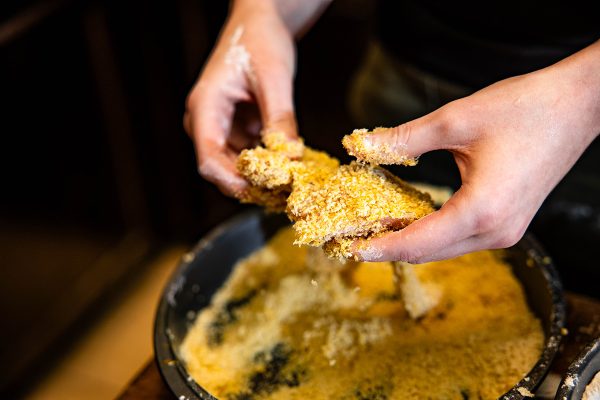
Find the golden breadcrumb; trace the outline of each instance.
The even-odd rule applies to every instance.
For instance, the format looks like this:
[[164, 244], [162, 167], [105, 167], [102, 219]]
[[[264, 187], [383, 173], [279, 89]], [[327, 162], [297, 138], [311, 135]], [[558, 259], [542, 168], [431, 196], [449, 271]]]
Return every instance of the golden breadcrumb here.
[[417, 275], [414, 265], [403, 262], [394, 262], [392, 264], [399, 291], [403, 300], [404, 306], [410, 317], [416, 319], [424, 316], [437, 305], [442, 294], [439, 287], [431, 284], [422, 282]]
[[243, 172], [243, 176], [251, 185], [269, 189], [286, 186], [291, 190], [292, 176], [292, 170], [297, 162], [292, 161], [283, 153], [266, 149], [262, 147], [255, 147], [257, 148], [242, 151], [238, 157], [237, 162], [237, 169]]
[[356, 239], [351, 237], [344, 238], [334, 238], [323, 244], [322, 248], [325, 253], [328, 257], [339, 260], [344, 259], [356, 259], [352, 251], [352, 245], [355, 243]]
[[241, 195], [241, 201], [245, 203], [253, 203], [266, 207], [267, 211], [274, 212], [285, 212], [288, 196], [293, 198], [304, 196], [304, 191], [310, 191], [313, 183], [317, 184], [336, 171], [339, 165], [338, 161], [325, 153], [305, 147], [300, 160], [291, 160], [280, 152], [259, 147], [252, 149], [243, 150], [238, 157], [237, 164], [238, 171], [250, 184], [249, 189]]
[[280, 213], [285, 211], [287, 203], [287, 199], [289, 195], [288, 191], [280, 189], [266, 189], [256, 186], [251, 186], [240, 195], [240, 202], [254, 204], [264, 207], [267, 212], [271, 212]]
[[540, 322], [529, 309], [523, 289], [498, 252], [482, 251], [449, 260], [419, 265], [409, 270], [408, 280], [417, 279], [422, 286], [432, 285], [439, 290], [439, 298], [429, 312], [416, 320], [405, 311], [413, 306], [406, 290], [398, 297], [392, 263], [347, 263], [346, 268], [332, 260], [311, 256], [309, 248], [292, 245], [294, 232], [288, 227], [275, 235], [267, 244], [239, 262], [223, 285], [212, 298], [209, 305], [201, 309], [178, 350], [194, 380], [212, 395], [220, 399], [293, 400], [304, 399], [485, 399], [497, 399], [515, 385], [535, 365], [544, 344], [544, 334]]
[[381, 164], [386, 165], [396, 164], [408, 166], [415, 166], [418, 162], [417, 158], [408, 158], [406, 150], [400, 151], [389, 146], [387, 143], [377, 144], [377, 146], [372, 145], [370, 141], [366, 139], [367, 135], [388, 129], [379, 127], [371, 131], [364, 129], [355, 129], [352, 134], [345, 136], [342, 140], [342, 144], [349, 154], [357, 158], [359, 161], [377, 165]]
[[287, 205], [286, 212], [288, 216], [292, 221], [296, 221], [303, 217], [308, 211], [302, 207], [304, 200], [308, 197], [315, 191], [321, 189], [329, 177], [335, 174], [339, 167], [339, 161], [324, 152], [314, 150], [307, 147], [303, 158], [301, 167], [295, 170], [291, 193], [287, 200]]
[[[383, 168], [356, 162], [340, 166], [338, 160], [323, 152], [304, 147], [301, 157], [297, 160], [289, 159], [273, 141], [270, 145], [277, 150], [260, 147], [243, 151], [238, 158], [237, 166], [240, 173], [251, 185], [251, 189], [243, 197], [243, 201], [265, 205], [270, 211], [280, 211], [284, 208], [289, 218], [293, 221], [296, 234], [296, 244], [321, 247], [326, 244], [326, 254], [336, 258], [351, 258], [350, 248], [353, 241], [360, 237], [369, 237], [389, 231], [398, 230], [435, 210], [430, 196], [415, 189]], [[282, 206], [286, 197], [287, 207]]]
[[262, 141], [267, 149], [276, 152], [281, 153], [291, 159], [298, 159], [302, 157], [304, 150], [304, 145], [302, 139], [292, 140], [284, 133], [280, 131], [270, 131], [263, 134]]
[[[323, 184], [306, 193], [302, 198], [294, 199], [288, 198], [288, 212], [291, 219], [295, 221], [294, 228], [297, 234], [296, 243], [302, 245], [321, 246], [332, 239], [365, 237], [389, 230], [398, 230], [435, 210], [429, 195], [419, 192], [400, 179], [382, 168], [353, 162], [351, 164], [340, 166], [335, 173], [326, 179]], [[294, 212], [300, 210], [299, 214]]]

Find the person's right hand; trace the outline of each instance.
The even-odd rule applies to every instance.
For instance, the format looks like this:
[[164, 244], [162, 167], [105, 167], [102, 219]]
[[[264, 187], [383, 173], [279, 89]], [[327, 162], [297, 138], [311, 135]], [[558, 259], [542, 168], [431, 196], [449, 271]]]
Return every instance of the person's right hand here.
[[234, 5], [216, 46], [198, 80], [188, 96], [184, 118], [184, 128], [194, 142], [199, 172], [204, 178], [217, 185], [222, 192], [239, 198], [247, 187], [247, 182], [236, 172], [236, 156], [243, 148], [252, 147], [259, 142], [261, 133], [272, 131], [283, 131], [291, 140], [298, 139], [292, 97], [292, 83], [295, 67], [295, 52], [293, 35], [273, 3], [269, 1], [251, 2], [237, 1]]
[[600, 40], [556, 64], [534, 72], [500, 81], [464, 98], [453, 101], [425, 116], [390, 129], [382, 129], [370, 134], [356, 133], [356, 139], [347, 143], [360, 145], [349, 149], [363, 161], [386, 164], [400, 163], [430, 151], [442, 149], [451, 151], [461, 175], [462, 184], [459, 190], [438, 210], [400, 230], [390, 232], [378, 237], [358, 241], [354, 246], [355, 256], [363, 261], [407, 261], [411, 263], [421, 263], [451, 258], [478, 250], [511, 247], [520, 239], [544, 200], [600, 132]]

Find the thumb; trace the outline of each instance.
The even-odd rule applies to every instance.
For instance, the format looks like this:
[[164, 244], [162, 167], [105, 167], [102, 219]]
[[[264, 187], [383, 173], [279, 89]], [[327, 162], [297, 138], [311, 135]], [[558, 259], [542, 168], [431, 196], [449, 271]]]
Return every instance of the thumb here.
[[387, 165], [392, 164], [413, 165], [417, 164], [415, 158], [422, 154], [433, 150], [454, 148], [455, 143], [451, 143], [450, 130], [444, 120], [442, 108], [427, 115], [392, 128], [377, 128], [370, 132], [365, 129], [356, 130], [351, 134], [344, 137], [342, 142], [348, 153], [361, 161], [370, 163]]

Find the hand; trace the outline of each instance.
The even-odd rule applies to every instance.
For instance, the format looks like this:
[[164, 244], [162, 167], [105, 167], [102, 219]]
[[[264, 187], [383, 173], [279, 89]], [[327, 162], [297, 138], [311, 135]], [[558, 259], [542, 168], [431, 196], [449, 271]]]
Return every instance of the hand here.
[[244, 148], [255, 146], [259, 141], [261, 132], [272, 130], [283, 131], [292, 140], [297, 139], [297, 134], [292, 95], [292, 83], [295, 66], [295, 53], [293, 36], [273, 3], [268, 1], [254, 2], [237, 1], [208, 62], [187, 99], [183, 126], [194, 142], [200, 174], [206, 179], [216, 184], [224, 194], [239, 197], [247, 187], [247, 183], [237, 172], [235, 164], [238, 153]]
[[369, 240], [364, 240], [354, 244], [358, 258], [370, 261], [398, 260], [419, 263], [449, 258], [477, 250], [509, 247], [520, 239], [538, 209], [549, 193], [564, 176], [600, 131], [600, 47], [598, 43], [548, 68], [529, 74], [501, 81], [465, 98], [452, 102], [428, 115], [400, 126], [364, 136], [365, 146], [377, 158], [378, 149], [383, 152], [393, 151], [407, 157], [415, 157], [432, 150], [446, 149], [452, 152], [461, 174], [462, 186], [440, 210], [415, 222], [402, 230]]

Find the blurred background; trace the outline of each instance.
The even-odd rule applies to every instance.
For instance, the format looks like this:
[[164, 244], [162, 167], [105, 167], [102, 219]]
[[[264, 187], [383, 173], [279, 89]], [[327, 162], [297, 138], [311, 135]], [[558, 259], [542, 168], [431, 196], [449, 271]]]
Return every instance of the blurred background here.
[[[183, 252], [212, 227], [244, 208], [221, 194], [197, 175], [193, 149], [181, 126], [185, 97], [208, 55], [226, 15], [227, 1], [193, 0], [156, 1], [6, 0], [0, 3], [0, 133], [0, 314], [3, 318], [0, 333], [0, 398], [78, 398], [76, 394], [49, 388], [51, 379], [79, 387], [102, 383], [113, 396], [130, 379], [145, 360], [151, 356], [151, 323], [161, 286]], [[308, 144], [328, 151], [346, 161], [338, 140], [356, 127], [347, 111], [348, 86], [371, 36], [373, 1], [336, 1], [298, 45], [299, 60], [296, 84], [296, 102], [300, 129]], [[597, 247], [600, 227], [595, 210], [567, 205], [548, 217], [536, 220], [540, 238], [562, 268], [567, 288], [598, 296], [598, 290], [578, 274], [598, 262], [589, 258], [589, 249]], [[100, 343], [122, 343], [111, 352], [97, 346], [94, 358], [81, 359], [75, 368], [76, 352], [91, 335]], [[444, 177], [425, 177], [428, 182], [458, 187], [456, 171], [451, 168]], [[586, 224], [588, 231], [564, 223], [574, 218]], [[120, 314], [133, 297], [139, 304]], [[137, 345], [142, 348], [133, 358], [126, 353]], [[112, 321], [107, 331], [99, 321]], [[109, 382], [104, 378], [112, 374], [120, 378]], [[80, 369], [97, 368], [95, 375]], [[61, 365], [66, 373], [56, 378]], [[567, 247], [565, 234], [573, 241]], [[416, 169], [413, 177], [423, 180]]]
[[[160, 258], [169, 253], [164, 270], [173, 269], [179, 255], [212, 227], [243, 208], [197, 176], [192, 145], [181, 125], [185, 98], [208, 55], [226, 15], [228, 1], [178, 0], [170, 2], [126, 1], [24, 0], [0, 2], [0, 100], [2, 104], [0, 159], [0, 310], [3, 320], [0, 333], [0, 393], [10, 397], [26, 395], [69, 356], [82, 336], [93, 334], [98, 319], [106, 318], [131, 295]], [[354, 127], [348, 118], [344, 99], [346, 86], [368, 37], [370, 8], [362, 2], [347, 2], [334, 5], [299, 45], [300, 60], [296, 92], [300, 125], [309, 143], [342, 156], [338, 140]], [[147, 296], [145, 312], [152, 312], [160, 294], [160, 284], [153, 284], [157, 289]], [[150, 350], [151, 326], [138, 326], [138, 336]], [[101, 367], [108, 376], [111, 368], [122, 371], [126, 355]], [[163, 280], [169, 272], [153, 272]], [[122, 379], [129, 380], [139, 366]], [[329, 57], [333, 48], [337, 56]]]

